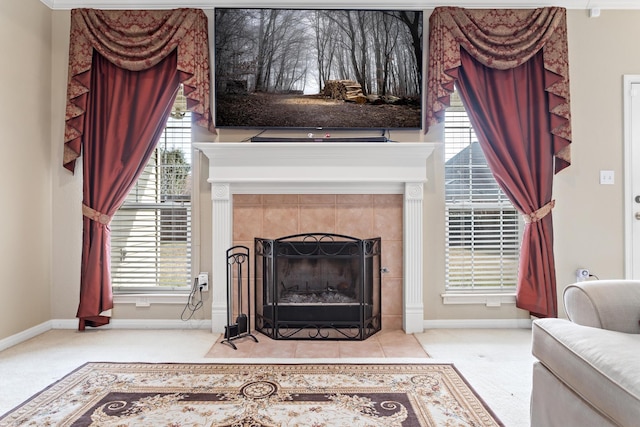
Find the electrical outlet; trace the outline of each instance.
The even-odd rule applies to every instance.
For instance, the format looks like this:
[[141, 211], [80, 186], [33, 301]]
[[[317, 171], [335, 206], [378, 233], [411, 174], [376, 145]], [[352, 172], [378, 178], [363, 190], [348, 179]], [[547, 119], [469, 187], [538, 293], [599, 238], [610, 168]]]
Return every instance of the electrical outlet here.
[[590, 274], [589, 270], [584, 268], [580, 268], [576, 270], [576, 278], [577, 282], [579, 282], [587, 280], [589, 278]]
[[209, 290], [209, 286], [208, 273], [206, 272], [200, 272], [198, 276], [198, 286], [201, 291], [206, 292]]
[[600, 173], [600, 184], [607, 185], [613, 185], [615, 181], [614, 176], [615, 176], [614, 171], [610, 170], [601, 170]]

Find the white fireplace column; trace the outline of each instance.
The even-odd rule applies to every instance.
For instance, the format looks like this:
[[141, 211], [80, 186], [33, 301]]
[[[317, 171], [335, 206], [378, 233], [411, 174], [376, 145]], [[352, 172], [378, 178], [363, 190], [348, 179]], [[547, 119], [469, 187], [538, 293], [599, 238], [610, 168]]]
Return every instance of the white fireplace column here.
[[222, 333], [227, 323], [226, 251], [233, 245], [233, 194], [403, 194], [403, 254], [403, 328], [406, 333], [422, 332], [424, 320], [423, 293], [423, 245], [423, 184], [426, 180], [426, 160], [431, 154], [436, 144], [418, 143], [198, 143], [193, 145], [208, 157], [212, 204], [212, 271], [210, 288], [212, 293], [212, 332]]
[[212, 262], [212, 272], [210, 289], [212, 298], [212, 332], [222, 333], [228, 322], [227, 315], [227, 264], [226, 251], [233, 245], [233, 212], [231, 186], [229, 183], [217, 183], [212, 183], [211, 195], [212, 199], [212, 254], [214, 254]]
[[405, 184], [403, 211], [403, 274], [404, 278], [403, 293], [403, 329], [407, 334], [422, 332], [424, 320], [423, 295], [423, 287], [416, 284], [424, 284], [423, 268], [424, 264], [423, 249], [423, 182], [409, 182]]

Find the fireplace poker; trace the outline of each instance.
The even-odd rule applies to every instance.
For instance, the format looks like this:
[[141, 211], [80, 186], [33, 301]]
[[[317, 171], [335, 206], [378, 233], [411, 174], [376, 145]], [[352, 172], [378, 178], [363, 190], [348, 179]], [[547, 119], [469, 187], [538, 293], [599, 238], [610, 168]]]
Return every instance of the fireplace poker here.
[[238, 315], [236, 319], [236, 323], [238, 327], [238, 334], [242, 334], [248, 332], [248, 322], [247, 315], [243, 313], [242, 294], [242, 269], [238, 267]]

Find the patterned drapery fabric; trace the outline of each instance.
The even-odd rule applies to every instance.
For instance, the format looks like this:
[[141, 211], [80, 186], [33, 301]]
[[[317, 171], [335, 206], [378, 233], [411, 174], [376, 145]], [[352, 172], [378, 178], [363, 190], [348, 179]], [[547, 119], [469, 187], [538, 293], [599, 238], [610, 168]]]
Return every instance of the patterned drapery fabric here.
[[65, 130], [64, 167], [73, 172], [76, 159], [80, 156], [84, 126], [84, 118], [90, 86], [93, 53], [94, 49], [105, 58], [117, 66], [130, 71], [146, 70], [156, 65], [173, 51], [177, 49], [177, 67], [187, 100], [187, 108], [194, 112], [194, 122], [214, 132], [210, 110], [210, 79], [207, 17], [202, 10], [181, 8], [173, 10], [113, 10], [75, 9], [71, 11], [71, 20], [69, 58], [69, 68]]
[[456, 7], [437, 7], [430, 17], [429, 69], [425, 130], [443, 120], [445, 110], [449, 105], [450, 95], [453, 91], [458, 69], [461, 65], [460, 50], [463, 49], [479, 62], [489, 68], [504, 70], [514, 68], [525, 63], [542, 49], [546, 75], [546, 90], [548, 94], [548, 109], [554, 142], [556, 163], [555, 168], [556, 173], [570, 165], [570, 147], [571, 137], [568, 54], [566, 20], [566, 9], [557, 7], [551, 7], [535, 9], [467, 9]]
[[82, 165], [83, 169], [83, 237], [80, 288], [80, 301], [78, 306], [79, 330], [84, 330], [85, 326], [97, 327], [109, 323], [111, 316], [105, 312], [113, 308], [110, 253], [111, 241], [109, 222], [124, 201], [132, 187], [144, 170], [160, 138], [178, 91], [180, 73], [177, 69], [177, 54], [175, 50], [153, 67], [138, 71], [131, 71], [117, 66], [95, 50], [93, 56], [93, 72], [91, 78], [84, 124]]
[[498, 184], [518, 211], [529, 218], [539, 220], [526, 222], [523, 230], [516, 289], [516, 306], [538, 317], [557, 317], [557, 301], [555, 263], [553, 249], [553, 223], [551, 210], [555, 203], [552, 199], [554, 172], [554, 137], [551, 133], [547, 110], [546, 75], [543, 65], [542, 52], [538, 52], [531, 59], [520, 66], [505, 70], [492, 69], [478, 62], [466, 51], [462, 51], [457, 85], [463, 102], [471, 107], [467, 111], [477, 137], [490, 169]]

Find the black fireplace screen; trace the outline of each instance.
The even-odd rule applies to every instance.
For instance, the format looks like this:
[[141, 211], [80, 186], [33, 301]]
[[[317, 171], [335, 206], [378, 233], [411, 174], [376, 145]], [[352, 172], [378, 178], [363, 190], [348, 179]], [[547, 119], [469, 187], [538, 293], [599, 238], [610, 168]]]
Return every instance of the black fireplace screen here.
[[273, 240], [260, 238], [255, 238], [255, 273], [256, 329], [273, 339], [342, 339], [363, 340], [381, 329], [381, 273], [380, 269], [381, 243], [380, 238], [362, 240], [347, 236], [334, 234], [298, 234]]

